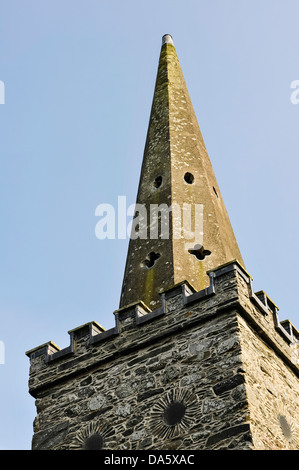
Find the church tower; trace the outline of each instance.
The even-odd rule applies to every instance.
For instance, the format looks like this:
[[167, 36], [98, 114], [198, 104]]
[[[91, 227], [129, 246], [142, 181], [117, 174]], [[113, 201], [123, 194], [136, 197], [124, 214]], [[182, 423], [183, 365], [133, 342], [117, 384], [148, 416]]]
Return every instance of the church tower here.
[[197, 291], [209, 285], [207, 271], [234, 259], [244, 265], [198, 124], [171, 36], [166, 34], [163, 39], [147, 136], [137, 199], [136, 217], [130, 242], [120, 303], [121, 307], [140, 300], [144, 301], [151, 309], [160, 305], [160, 292], [186, 279]]
[[213, 170], [190, 99], [172, 38], [168, 33], [163, 38], [138, 190], [119, 307], [115, 312], [115, 326], [107, 331], [94, 321], [70, 330], [70, 345], [62, 350], [51, 341], [27, 352], [30, 362], [29, 392], [36, 400], [37, 415], [34, 422], [32, 449], [75, 450], [207, 450], [229, 449], [250, 450], [299, 449], [299, 417], [298, 359], [299, 331], [287, 320], [279, 322], [278, 308], [264, 291], [254, 292], [252, 278], [246, 270]]

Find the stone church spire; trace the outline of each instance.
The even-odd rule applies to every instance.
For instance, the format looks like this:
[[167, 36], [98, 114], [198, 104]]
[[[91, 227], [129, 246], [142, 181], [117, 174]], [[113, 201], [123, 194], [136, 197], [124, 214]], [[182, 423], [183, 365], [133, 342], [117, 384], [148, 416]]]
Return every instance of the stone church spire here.
[[136, 209], [132, 224], [132, 234], [130, 239], [119, 308], [142, 300], [151, 310], [159, 306], [161, 292], [176, 284], [186, 280], [197, 290], [203, 289], [209, 285], [208, 271], [230, 261], [235, 260], [244, 265], [201, 133], [189, 95], [172, 38], [169, 34], [163, 36], [153, 100], [144, 153], [136, 204]]

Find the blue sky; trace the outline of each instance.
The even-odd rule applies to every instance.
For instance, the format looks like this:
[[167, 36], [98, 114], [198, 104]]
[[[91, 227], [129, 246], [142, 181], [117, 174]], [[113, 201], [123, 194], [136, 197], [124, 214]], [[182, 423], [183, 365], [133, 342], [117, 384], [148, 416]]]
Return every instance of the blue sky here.
[[116, 204], [119, 195], [126, 195], [129, 206], [135, 200], [162, 38], [165, 33], [172, 34], [193, 104], [216, 175], [247, 269], [252, 276], [255, 291], [263, 290], [278, 304], [280, 320], [289, 319], [299, 328], [296, 293], [298, 280], [298, 140], [299, 106], [291, 103], [291, 82], [299, 79], [299, 5], [297, 0], [210, 0], [154, 0], [147, 2], [132, 0], [25, 0], [0, 0], [0, 79], [5, 85], [5, 104], [0, 106], [0, 340], [5, 344], [5, 364], [0, 364], [0, 449], [30, 449], [35, 406], [27, 387], [29, 363], [24, 351], [51, 340], [63, 348], [69, 344], [68, 330], [94, 319], [108, 329], [115, 324], [113, 312], [118, 306], [128, 240], [98, 240], [95, 235], [95, 208], [102, 203]]

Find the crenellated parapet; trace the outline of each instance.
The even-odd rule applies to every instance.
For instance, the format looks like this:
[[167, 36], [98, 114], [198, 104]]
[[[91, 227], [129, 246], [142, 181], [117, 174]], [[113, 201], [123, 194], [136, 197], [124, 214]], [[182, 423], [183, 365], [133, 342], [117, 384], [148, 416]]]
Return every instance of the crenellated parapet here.
[[107, 331], [95, 321], [85, 324], [69, 331], [70, 345], [62, 350], [51, 341], [26, 352], [30, 360], [30, 368], [29, 391], [34, 396], [50, 384], [54, 385], [88, 370], [92, 370], [100, 365], [114, 360], [133, 351], [141, 350], [150, 344], [154, 344], [176, 333], [189, 330], [226, 312], [234, 310], [250, 325], [266, 343], [270, 345], [285, 362], [289, 366], [298, 373], [298, 345], [299, 335], [297, 329], [287, 320], [279, 322], [277, 305], [262, 291], [254, 293], [252, 287], [252, 278], [236, 260], [208, 272], [210, 286], [198, 292], [187, 282], [182, 282], [161, 293], [161, 307], [151, 311], [143, 302], [132, 304], [115, 311], [115, 326]]

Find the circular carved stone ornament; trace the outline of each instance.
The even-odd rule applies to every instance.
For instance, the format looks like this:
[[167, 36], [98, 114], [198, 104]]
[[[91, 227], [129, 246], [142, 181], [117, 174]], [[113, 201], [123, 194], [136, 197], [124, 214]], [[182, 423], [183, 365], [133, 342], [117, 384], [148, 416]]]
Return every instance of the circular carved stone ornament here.
[[188, 390], [173, 389], [164, 396], [161, 397], [153, 407], [150, 414], [150, 426], [152, 434], [162, 439], [166, 439], [177, 436], [186, 434], [189, 428], [193, 424], [198, 408], [198, 401], [195, 394]]

